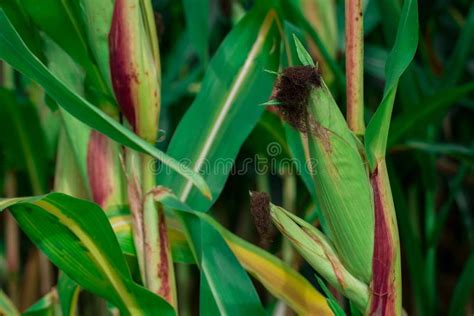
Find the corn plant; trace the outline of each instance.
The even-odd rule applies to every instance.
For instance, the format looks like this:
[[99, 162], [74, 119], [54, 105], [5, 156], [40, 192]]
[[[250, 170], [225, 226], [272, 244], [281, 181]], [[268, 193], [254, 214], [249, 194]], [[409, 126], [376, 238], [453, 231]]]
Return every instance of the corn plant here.
[[[417, 114], [398, 114], [395, 105], [405, 104], [405, 93], [418, 78], [413, 61], [419, 45], [418, 4], [416, 0], [392, 1], [340, 1], [251, 1], [51, 0], [0, 0], [1, 120], [7, 130], [1, 142], [6, 157], [2, 167], [5, 198], [0, 200], [0, 209], [5, 210], [5, 235], [8, 281], [0, 295], [1, 315], [103, 315], [110, 313], [124, 315], [292, 315], [401, 315], [406, 312], [428, 316], [437, 313], [433, 280], [436, 269], [436, 245], [446, 220], [445, 210], [426, 219], [426, 258], [421, 258], [407, 220], [408, 209], [387, 151], [415, 132], [416, 120], [426, 120], [462, 99], [474, 88], [472, 83], [456, 86], [463, 73], [458, 69], [468, 61], [474, 26], [472, 5], [450, 65], [454, 70], [435, 82], [441, 89], [438, 102]], [[379, 24], [384, 26], [384, 35], [390, 39], [382, 59], [382, 72], [366, 63], [373, 52], [371, 45], [364, 51], [364, 38]], [[447, 310], [454, 316], [466, 305], [472, 285], [471, 255]], [[402, 247], [406, 253], [413, 290], [414, 304], [402, 302], [402, 290], [406, 292]], [[378, 74], [384, 84], [383, 93], [364, 80], [365, 71]], [[464, 166], [452, 185], [458, 189], [469, 167]], [[429, 268], [424, 278], [418, 275], [424, 261]], [[424, 153], [423, 148], [407, 141], [404, 145]], [[423, 289], [430, 289], [425, 303]]]

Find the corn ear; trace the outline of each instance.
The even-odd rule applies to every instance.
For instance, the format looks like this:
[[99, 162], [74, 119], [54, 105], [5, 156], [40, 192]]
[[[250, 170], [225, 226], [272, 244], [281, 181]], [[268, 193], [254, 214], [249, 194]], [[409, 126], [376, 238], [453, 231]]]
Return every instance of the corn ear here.
[[324, 217], [328, 224], [330, 237], [343, 263], [351, 273], [366, 283], [370, 282], [374, 239], [374, 213], [373, 196], [365, 163], [362, 146], [347, 126], [344, 118], [324, 82], [322, 80], [320, 85], [312, 89], [309, 97], [308, 116], [309, 135], [308, 139], [311, 157], [316, 160], [314, 179], [319, 200]]
[[120, 145], [97, 131], [93, 130], [90, 135], [88, 146], [87, 159], [87, 170], [90, 188], [93, 200], [107, 212], [120, 207], [126, 204], [125, 185], [120, 159]]
[[[109, 37], [110, 67], [112, 85], [118, 102], [122, 112], [135, 133], [148, 142], [154, 144], [157, 136], [160, 108], [160, 84], [161, 80], [158, 41], [151, 4], [151, 0], [116, 0], [114, 9]], [[171, 253], [166, 232], [166, 224], [161, 205], [154, 201], [153, 191], [156, 184], [156, 178], [150, 167], [154, 161], [153, 157], [126, 149], [126, 166], [128, 181], [128, 194], [133, 223], [134, 242], [142, 279], [147, 288], [163, 297], [175, 307], [177, 306], [173, 267], [171, 257]]]
[[148, 1], [130, 0], [116, 0], [109, 37], [110, 61], [110, 68], [114, 92], [122, 112], [132, 127], [135, 133], [149, 142], [154, 143], [157, 136], [160, 107], [160, 73], [156, 44], [157, 39], [151, 38], [148, 30], [155, 27], [143, 13], [142, 4]]
[[321, 275], [334, 287], [353, 302], [357, 306], [360, 311], [365, 311], [367, 307], [369, 298], [369, 288], [366, 284], [352, 275], [346, 268], [339, 258], [330, 241], [326, 238], [324, 234], [308, 223], [291, 213], [278, 206], [270, 204], [270, 212], [273, 222], [283, 235], [287, 237], [298, 251], [317, 272]]

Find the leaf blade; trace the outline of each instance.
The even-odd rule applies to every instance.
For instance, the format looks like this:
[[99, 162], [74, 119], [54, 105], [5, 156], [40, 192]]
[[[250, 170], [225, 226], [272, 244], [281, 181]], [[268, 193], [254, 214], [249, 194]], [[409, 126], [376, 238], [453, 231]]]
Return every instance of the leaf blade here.
[[82, 122], [108, 136], [114, 140], [122, 144], [138, 151], [147, 153], [161, 161], [179, 174], [187, 178], [191, 183], [196, 185], [205, 196], [210, 197], [210, 192], [207, 185], [201, 176], [179, 163], [174, 159], [156, 148], [134, 134], [87, 101], [70, 90], [51, 73], [29, 50], [19, 36], [13, 27], [2, 9], [0, 9], [0, 58], [4, 60], [28, 77], [33, 79], [43, 86], [48, 94], [52, 96], [59, 105]]
[[67, 274], [82, 287], [109, 300], [124, 311], [141, 315], [159, 311], [168, 315], [175, 315], [174, 310], [166, 301], [133, 282], [114, 234], [104, 212], [96, 205], [90, 202], [77, 199], [58, 193], [52, 193], [47, 195], [25, 198], [17, 198], [0, 200], [0, 209], [8, 207], [22, 229], [39, 248], [48, 255], [51, 261]]
[[[208, 209], [219, 195], [229, 174], [235, 158], [241, 145], [255, 126], [264, 109], [260, 105], [270, 94], [274, 76], [264, 71], [266, 69], [276, 70], [278, 66], [278, 49], [279, 37], [277, 28], [278, 18], [274, 9], [257, 5], [233, 30], [226, 38], [210, 63], [199, 94], [179, 124], [170, 143], [167, 153], [179, 160], [188, 161], [194, 172], [205, 172], [204, 177], [210, 186], [213, 199], [209, 201], [204, 199], [193, 190], [189, 182], [177, 177], [175, 173], [161, 178], [158, 174], [158, 182], [163, 185], [172, 189], [182, 200], [187, 202], [193, 209], [204, 211]], [[226, 74], [218, 75], [222, 68], [226, 68]], [[189, 133], [190, 128], [200, 133]]]
[[366, 138], [366, 144], [367, 158], [372, 171], [376, 166], [377, 160], [384, 158], [386, 149], [392, 111], [399, 79], [411, 62], [416, 52], [418, 41], [418, 7], [417, 0], [406, 0], [404, 3], [394, 46], [388, 57], [385, 68], [386, 80], [383, 99], [367, 127]]

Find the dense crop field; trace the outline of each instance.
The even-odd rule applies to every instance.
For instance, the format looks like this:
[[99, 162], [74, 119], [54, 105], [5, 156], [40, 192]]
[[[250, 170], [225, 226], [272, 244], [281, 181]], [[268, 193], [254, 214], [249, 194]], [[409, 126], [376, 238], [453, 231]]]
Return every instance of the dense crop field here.
[[468, 0], [90, 0], [0, 0], [0, 211], [0, 315], [355, 315], [472, 315], [474, 311], [474, 4]]

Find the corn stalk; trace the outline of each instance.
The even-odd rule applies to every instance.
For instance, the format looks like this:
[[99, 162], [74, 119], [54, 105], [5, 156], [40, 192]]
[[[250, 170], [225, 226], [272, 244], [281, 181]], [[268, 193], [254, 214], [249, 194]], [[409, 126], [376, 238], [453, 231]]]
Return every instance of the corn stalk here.
[[[160, 109], [160, 94], [161, 74], [158, 43], [151, 2], [147, 0], [142, 1], [134, 0], [117, 0], [115, 4], [109, 39], [111, 80], [119, 106], [129, 125], [136, 134], [153, 145], [157, 138]], [[152, 167], [156, 160], [150, 156], [126, 149], [126, 166], [128, 181], [128, 193], [135, 234], [135, 242], [141, 274], [146, 287], [168, 300], [172, 305], [177, 306], [173, 266], [166, 231], [165, 217], [161, 206], [155, 202], [152, 196], [156, 181]]]

